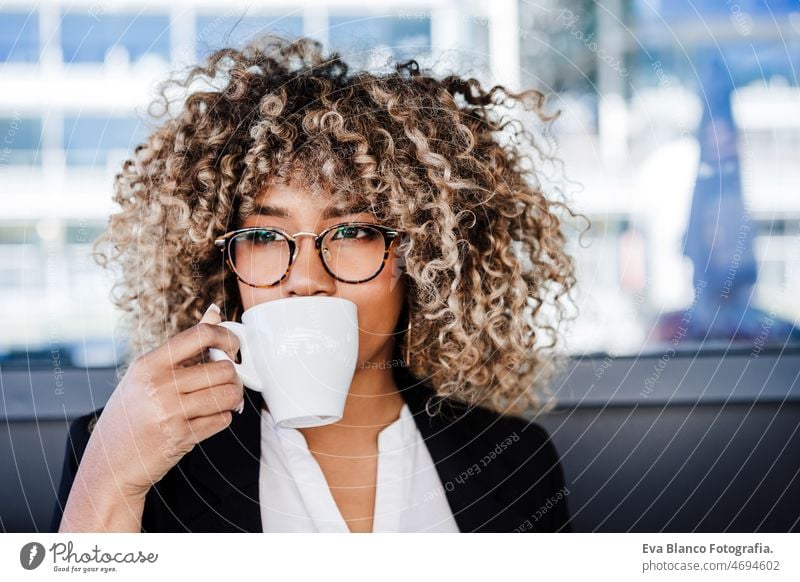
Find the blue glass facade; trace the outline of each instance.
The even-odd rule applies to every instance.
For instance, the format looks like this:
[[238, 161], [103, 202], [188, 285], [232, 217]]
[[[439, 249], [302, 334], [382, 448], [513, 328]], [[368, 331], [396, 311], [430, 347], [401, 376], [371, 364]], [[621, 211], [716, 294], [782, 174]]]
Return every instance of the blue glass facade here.
[[110, 150], [121, 150], [130, 151], [146, 137], [146, 128], [138, 119], [130, 118], [94, 117], [82, 115], [66, 117], [64, 123], [63, 146], [68, 164], [81, 166], [88, 165], [103, 165], [106, 161]]
[[93, 14], [89, 12], [76, 13], [68, 12], [62, 15], [61, 26], [61, 45], [64, 61], [68, 63], [103, 63], [108, 51], [116, 47], [121, 47], [127, 50], [130, 59], [133, 63], [146, 54], [156, 54], [169, 61], [170, 53], [170, 40], [169, 17], [165, 14]]
[[329, 42], [331, 49], [339, 51], [345, 56], [368, 51], [379, 45], [387, 46], [392, 52], [393, 57], [397, 59], [407, 59], [424, 52], [428, 52], [431, 42], [431, 29], [430, 18], [399, 18], [372, 16], [331, 16], [329, 26]]
[[201, 15], [196, 18], [195, 31], [195, 39], [198, 58], [204, 58], [217, 49], [226, 46], [241, 47], [252, 37], [261, 34], [272, 32], [292, 38], [301, 36], [303, 31], [303, 22], [300, 16], [244, 16], [239, 17], [227, 16]]
[[36, 62], [39, 57], [39, 18], [36, 12], [5, 12], [0, 12], [0, 62]]
[[41, 147], [42, 129], [41, 119], [37, 117], [29, 117], [13, 115], [8, 117], [0, 117], [0, 167], [37, 164], [41, 162], [39, 152]]

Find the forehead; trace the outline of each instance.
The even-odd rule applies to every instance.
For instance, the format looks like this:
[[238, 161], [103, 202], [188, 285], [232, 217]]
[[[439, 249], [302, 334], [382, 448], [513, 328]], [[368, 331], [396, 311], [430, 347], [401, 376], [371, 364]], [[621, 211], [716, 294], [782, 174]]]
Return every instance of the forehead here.
[[343, 216], [350, 214], [373, 213], [365, 202], [350, 201], [332, 195], [328, 193], [322, 193], [293, 185], [285, 184], [276, 184], [267, 188], [257, 196], [254, 202], [254, 214], [282, 218], [318, 218], [325, 219]]
[[280, 183], [271, 185], [263, 190], [256, 198], [256, 206], [269, 204], [291, 208], [316, 207], [334, 205], [336, 202], [333, 196], [327, 193], [312, 190], [291, 184]]

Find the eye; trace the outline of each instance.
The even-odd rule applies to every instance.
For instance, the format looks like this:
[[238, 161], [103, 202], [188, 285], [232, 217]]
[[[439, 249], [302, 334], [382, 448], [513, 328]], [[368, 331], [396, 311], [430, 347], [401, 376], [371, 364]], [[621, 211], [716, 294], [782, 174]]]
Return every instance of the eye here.
[[369, 240], [378, 234], [376, 230], [368, 227], [363, 227], [351, 225], [336, 228], [331, 239], [336, 240], [348, 239], [353, 240], [361, 240], [365, 239]]
[[257, 244], [267, 244], [272, 242], [285, 240], [280, 234], [275, 231], [267, 230], [258, 230], [254, 231], [250, 231], [245, 234], [245, 239], [250, 242]]

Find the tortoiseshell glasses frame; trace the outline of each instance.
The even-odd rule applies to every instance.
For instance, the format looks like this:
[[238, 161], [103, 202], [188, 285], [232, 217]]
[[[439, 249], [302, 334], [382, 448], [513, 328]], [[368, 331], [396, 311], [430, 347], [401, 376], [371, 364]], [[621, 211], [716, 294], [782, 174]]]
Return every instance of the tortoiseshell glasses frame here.
[[[342, 282], [353, 284], [359, 284], [367, 282], [378, 276], [382, 271], [384, 267], [395, 242], [402, 231], [386, 226], [369, 222], [344, 222], [327, 227], [319, 233], [301, 231], [292, 235], [280, 228], [259, 226], [241, 228], [226, 233], [214, 241], [215, 246], [219, 248], [223, 254], [225, 262], [240, 282], [249, 286], [259, 288], [265, 288], [277, 285], [287, 277], [295, 261], [298, 249], [297, 238], [304, 236], [314, 237], [314, 246], [326, 271], [333, 277]], [[383, 236], [384, 244], [384, 251], [382, 260], [380, 265], [374, 273], [368, 277], [357, 280], [348, 280], [337, 276], [327, 263], [323, 251], [322, 244], [326, 235], [337, 228], [352, 227], [368, 227], [377, 231]], [[242, 277], [235, 267], [231, 252], [231, 241], [243, 233], [260, 231], [271, 231], [279, 233], [285, 240], [289, 247], [289, 259], [287, 268], [281, 277], [272, 283], [260, 285], [251, 282]]]

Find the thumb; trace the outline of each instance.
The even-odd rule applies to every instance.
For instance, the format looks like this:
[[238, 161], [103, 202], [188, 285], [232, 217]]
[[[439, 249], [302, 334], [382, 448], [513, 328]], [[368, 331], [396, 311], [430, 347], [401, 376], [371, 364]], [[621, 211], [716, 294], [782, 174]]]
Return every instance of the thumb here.
[[222, 321], [219, 307], [215, 303], [211, 303], [201, 318], [199, 322], [204, 323], [218, 324]]

